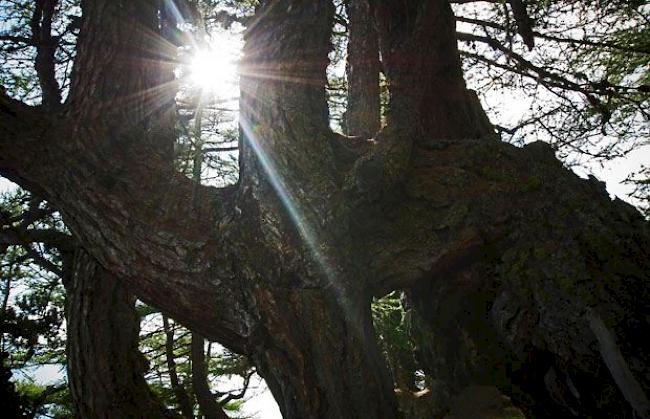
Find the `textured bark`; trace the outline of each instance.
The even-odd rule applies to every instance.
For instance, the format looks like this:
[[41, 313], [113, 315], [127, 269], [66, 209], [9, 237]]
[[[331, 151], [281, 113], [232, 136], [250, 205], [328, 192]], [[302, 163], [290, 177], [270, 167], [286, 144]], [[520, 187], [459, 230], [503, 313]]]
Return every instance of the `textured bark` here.
[[[568, 174], [552, 178], [539, 162], [553, 158], [532, 152], [528, 167], [532, 177], [522, 179], [521, 189], [513, 193], [499, 192], [491, 198], [490, 207], [500, 200], [505, 216], [498, 238], [483, 242], [461, 268], [448, 269], [431, 276], [430, 282], [418, 285], [411, 293], [415, 337], [420, 362], [435, 381], [433, 392], [438, 399], [439, 415], [450, 409], [455, 394], [470, 386], [496, 386], [530, 417], [634, 417], [633, 410], [641, 417], [647, 416], [647, 391], [648, 345], [637, 337], [647, 333], [647, 324], [641, 320], [647, 315], [648, 241], [647, 225], [635, 211], [619, 201], [607, 204], [608, 198], [603, 187], [574, 179]], [[473, 210], [462, 209], [466, 222], [474, 217]], [[594, 329], [594, 311], [601, 320]], [[558, 197], [570, 185], [571, 194]], [[544, 196], [555, 196], [552, 202], [542, 200]], [[476, 197], [474, 206], [484, 200]], [[507, 196], [520, 198], [505, 201]], [[502, 163], [498, 168], [504, 175]]]
[[[131, 289], [145, 301], [204, 334], [215, 337], [234, 349], [245, 350], [246, 336], [252, 333], [242, 306], [246, 301], [227, 253], [217, 251], [232, 229], [224, 215], [229, 205], [229, 191], [199, 186], [172, 170], [165, 148], [169, 141], [168, 95], [175, 91], [161, 82], [166, 63], [158, 64], [160, 41], [151, 30], [157, 19], [156, 9], [147, 1], [98, 1], [85, 3], [78, 58], [69, 99], [59, 113], [44, 113], [40, 108], [30, 108], [5, 97], [0, 101], [2, 143], [0, 154], [1, 172], [29, 189], [36, 190], [64, 214], [66, 221], [77, 237], [101, 264], [129, 282]], [[19, 166], [30, 167], [28, 171], [19, 170]]]
[[[255, 292], [259, 340], [251, 354], [260, 374], [267, 380], [285, 418], [337, 417], [342, 418], [370, 417], [387, 418], [397, 416], [393, 390], [374, 339], [369, 318], [370, 295], [364, 292], [359, 266], [355, 264], [355, 253], [345, 236], [342, 216], [332, 204], [341, 197], [342, 176], [337, 148], [338, 138], [329, 130], [325, 87], [333, 9], [329, 1], [269, 1], [262, 5], [246, 39], [241, 122], [244, 134], [242, 149], [243, 168], [238, 200], [246, 220], [257, 220], [243, 225], [241, 236], [250, 248], [239, 250], [254, 266], [254, 277], [249, 272], [250, 282], [258, 282]], [[341, 367], [350, 373], [340, 375]]]
[[392, 385], [389, 380], [380, 354], [375, 344], [368, 305], [361, 309], [361, 303], [350, 301], [350, 306], [343, 307], [317, 290], [259, 295], [258, 299], [264, 306], [263, 324], [268, 333], [259, 350], [252, 354], [252, 358], [260, 373], [265, 379], [280, 406], [284, 418], [398, 418]]
[[521, 149], [498, 142], [474, 94], [464, 88], [450, 7], [446, 1], [393, 0], [373, 1], [383, 61], [392, 94], [389, 124], [371, 142], [342, 138], [329, 131], [324, 85], [333, 9], [329, 1], [271, 0], [262, 2], [246, 36], [242, 107], [241, 181], [236, 187], [223, 190], [201, 187], [173, 173], [156, 144], [167, 139], [166, 119], [155, 101], [161, 78], [147, 73], [155, 46], [146, 35], [157, 18], [148, 1], [97, 1], [84, 3], [84, 22], [71, 97], [59, 115], [50, 116], [0, 96], [0, 168], [21, 184], [37, 188], [62, 212], [75, 235], [103, 266], [125, 280], [133, 292], [208, 338], [252, 357], [287, 418], [348, 417], [397, 417], [393, 389], [372, 333], [368, 312], [369, 299], [395, 289], [409, 289], [419, 360], [436, 384], [431, 394], [441, 415], [451, 410], [453, 394], [472, 394], [475, 389], [497, 388], [525, 411], [539, 417], [576, 415], [643, 416], [648, 392], [648, 344], [642, 340], [648, 329], [648, 226], [631, 207], [609, 198], [598, 182], [579, 179], [559, 164], [549, 147], [537, 142]]
[[455, 34], [455, 21], [449, 4], [445, 1], [396, 0], [372, 1], [379, 32], [383, 66], [390, 83], [390, 118], [394, 126], [411, 131], [418, 130], [419, 140], [477, 138], [486, 134], [485, 126], [479, 123], [472, 95], [465, 88]]
[[352, 0], [347, 3], [348, 27], [349, 34], [346, 69], [348, 89], [345, 127], [348, 135], [369, 138], [374, 136], [380, 129], [380, 104], [379, 73], [380, 69], [378, 40], [374, 20], [367, 0]]
[[[471, 95], [461, 94], [464, 86], [448, 39], [454, 38], [450, 14], [446, 4], [435, 17], [437, 51], [445, 53], [435, 62], [422, 61], [416, 72], [443, 77], [456, 92], [436, 91], [442, 98], [454, 100], [452, 108], [434, 98], [407, 92], [404, 101], [422, 100], [432, 112], [420, 113], [420, 127], [438, 127], [413, 141], [407, 172], [393, 198], [399, 205], [375, 210], [395, 220], [378, 225], [372, 221], [360, 234], [372, 244], [373, 229], [384, 244], [368, 251], [388, 252], [401, 260], [402, 267], [384, 266], [386, 273], [406, 281], [411, 275], [429, 279], [419, 282], [410, 292], [415, 325], [413, 329], [421, 363], [434, 382], [433, 392], [439, 416], [450, 410], [456, 395], [469, 388], [496, 387], [526, 413], [536, 417], [598, 416], [647, 417], [648, 369], [648, 345], [637, 339], [647, 330], [648, 269], [648, 226], [634, 209], [619, 201], [611, 202], [603, 186], [594, 180], [580, 180], [559, 165], [550, 147], [538, 142], [519, 150], [492, 139], [484, 117], [473, 110]], [[391, 1], [377, 5], [383, 45], [425, 45], [419, 26], [409, 30], [409, 22], [416, 22], [442, 4], [410, 2], [411, 12], [397, 14]], [[398, 88], [407, 90], [416, 70], [404, 76], [401, 58], [409, 49], [400, 48], [393, 54], [382, 54]], [[603, 318], [604, 333], [596, 333], [588, 313], [595, 311]], [[606, 350], [601, 336], [614, 334], [619, 348]], [[440, 257], [433, 263], [431, 250], [435, 247]], [[364, 210], [365, 219], [375, 218]]]
[[164, 408], [155, 398], [144, 379], [146, 361], [138, 350], [139, 332], [139, 318], [134, 308], [135, 298], [113, 276], [103, 269], [85, 251], [79, 250], [75, 258], [72, 277], [66, 282], [67, 356], [68, 378], [77, 417], [93, 419], [126, 418], [165, 418]]

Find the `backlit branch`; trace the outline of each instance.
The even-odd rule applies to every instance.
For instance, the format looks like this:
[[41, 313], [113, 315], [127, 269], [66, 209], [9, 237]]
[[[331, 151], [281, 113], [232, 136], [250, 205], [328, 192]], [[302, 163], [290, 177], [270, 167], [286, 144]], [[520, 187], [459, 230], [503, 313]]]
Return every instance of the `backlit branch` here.
[[58, 1], [54, 0], [36, 0], [34, 11], [30, 23], [32, 35], [32, 41], [36, 48], [35, 67], [42, 93], [42, 102], [44, 107], [51, 108], [61, 103], [61, 96], [58, 83], [55, 74], [55, 53], [57, 46], [57, 39], [52, 36], [52, 21]]

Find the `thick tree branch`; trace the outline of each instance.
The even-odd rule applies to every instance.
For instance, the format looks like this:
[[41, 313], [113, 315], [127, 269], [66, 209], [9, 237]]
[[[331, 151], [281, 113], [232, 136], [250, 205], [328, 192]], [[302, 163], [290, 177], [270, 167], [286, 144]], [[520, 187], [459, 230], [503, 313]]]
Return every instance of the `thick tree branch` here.
[[[485, 137], [493, 134], [494, 130], [483, 110], [475, 93], [467, 90], [462, 74], [452, 11], [449, 4], [445, 0], [429, 1], [409, 1], [406, 8], [403, 1], [370, 1], [378, 27], [382, 61], [390, 86], [390, 110], [388, 124], [376, 138], [377, 147], [355, 164], [354, 175], [349, 178], [345, 188], [369, 200], [384, 193], [402, 180], [410, 163], [414, 144], [437, 147], [437, 142]], [[420, 22], [429, 22], [426, 26]]]
[[47, 139], [51, 124], [47, 115], [38, 107], [31, 107], [6, 95], [4, 89], [0, 89], [0, 174], [12, 181], [43, 196], [43, 190], [34, 179], [31, 179], [25, 168], [38, 163], [40, 147]]
[[[455, 23], [449, 3], [443, 0], [429, 1], [409, 1], [404, 8], [403, 1], [371, 1], [378, 25], [383, 64], [390, 83], [391, 103], [389, 125], [399, 125], [399, 129], [409, 131], [421, 140], [425, 137], [454, 139], [476, 138], [489, 134], [492, 129], [484, 123], [485, 115], [472, 94], [467, 91], [463, 78], [455, 33]], [[413, 132], [416, 127], [424, 128], [419, 132]], [[428, 25], [418, 24], [427, 21]]]
[[[310, 208], [304, 216], [309, 216], [311, 211], [322, 212], [323, 199], [335, 192], [338, 181], [336, 170], [337, 164], [330, 143], [334, 137], [329, 128], [328, 111], [325, 91], [331, 28], [334, 11], [331, 2], [319, 0], [310, 4], [292, 0], [290, 8], [286, 2], [274, 1], [267, 2], [262, 13], [250, 23], [245, 50], [245, 61], [242, 67], [242, 124], [245, 140], [242, 146], [242, 183], [246, 186], [259, 176], [277, 177], [270, 182], [279, 182], [296, 201], [304, 202], [304, 206]], [[302, 35], [307, 32], [312, 33], [308, 38]]]
[[[333, 288], [332, 278], [339, 277], [338, 267], [330, 262], [344, 256], [342, 248], [329, 245], [337, 221], [332, 210], [332, 200], [339, 197], [342, 178], [341, 164], [334, 146], [338, 138], [329, 128], [328, 111], [325, 91], [328, 56], [331, 47], [330, 38], [334, 10], [331, 1], [321, 0], [309, 3], [293, 0], [289, 3], [275, 0], [264, 3], [251, 23], [246, 36], [245, 58], [242, 68], [242, 99], [240, 123], [242, 130], [240, 161], [240, 207], [259, 222], [253, 223], [249, 235], [262, 237], [263, 247], [255, 251], [265, 255], [271, 247], [288, 251], [273, 254], [273, 262], [264, 264], [282, 266], [287, 271], [302, 271], [307, 265], [311, 271], [291, 274], [308, 280], [291, 281], [294, 286], [312, 287], [317, 284]], [[261, 273], [269, 269], [264, 266], [259, 266]]]
[[348, 135], [369, 138], [374, 136], [380, 130], [380, 101], [379, 78], [380, 67], [379, 56], [379, 48], [373, 16], [370, 12], [368, 0], [352, 0], [347, 6], [347, 12], [350, 22], [346, 69], [348, 84], [348, 101], [345, 116], [345, 130]]

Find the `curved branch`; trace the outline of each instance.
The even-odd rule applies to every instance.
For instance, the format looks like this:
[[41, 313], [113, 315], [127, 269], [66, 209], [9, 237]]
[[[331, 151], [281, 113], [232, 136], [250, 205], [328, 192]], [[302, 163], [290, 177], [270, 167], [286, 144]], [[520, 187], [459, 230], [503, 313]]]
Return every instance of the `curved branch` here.
[[[245, 395], [248, 389], [252, 376], [256, 373], [255, 369], [251, 369], [248, 373], [244, 379], [241, 390], [237, 393], [225, 393], [227, 395], [223, 399], [219, 400], [219, 405], [225, 405], [230, 402], [234, 400], [238, 400], [242, 399]], [[217, 393], [218, 396], [223, 396], [224, 393]]]

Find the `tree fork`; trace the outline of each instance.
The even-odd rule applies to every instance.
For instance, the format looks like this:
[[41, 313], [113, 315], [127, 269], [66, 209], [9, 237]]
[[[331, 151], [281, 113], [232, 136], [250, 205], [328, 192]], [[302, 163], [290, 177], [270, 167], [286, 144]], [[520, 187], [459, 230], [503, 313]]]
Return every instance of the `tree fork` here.
[[[81, 117], [60, 120], [52, 133], [43, 134], [36, 110], [1, 99], [0, 165], [15, 176], [42, 188], [51, 202], [64, 214], [75, 234], [103, 266], [125, 279], [135, 293], [211, 339], [252, 355], [287, 417], [325, 417], [330, 412], [352, 415], [367, 409], [365, 417], [395, 416], [394, 397], [370, 337], [367, 307], [371, 296], [402, 288], [414, 290], [413, 307], [420, 319], [422, 364], [452, 392], [486, 379], [531, 413], [546, 405], [553, 411], [593, 412], [598, 406], [588, 383], [603, 383], [596, 391], [619, 390], [604, 409], [609, 412], [641, 411], [644, 402], [635, 389], [648, 390], [646, 344], [635, 337], [647, 330], [648, 226], [628, 205], [610, 201], [603, 189], [566, 171], [547, 146], [535, 143], [521, 149], [497, 142], [463, 82], [456, 46], [451, 9], [446, 1], [373, 1], [385, 66], [391, 89], [391, 114], [387, 125], [351, 168], [337, 160], [336, 143], [340, 140], [329, 131], [324, 88], [332, 10], [329, 1], [263, 1], [247, 35], [242, 104], [242, 177], [237, 188], [220, 191], [199, 186], [170, 172], [152, 147], [157, 117], [145, 111], [151, 102], [128, 101], [104, 87], [127, 82], [122, 93], [149, 85], [140, 81], [128, 88], [132, 68], [114, 67], [97, 54], [106, 35], [126, 43], [135, 33], [119, 29], [121, 12], [139, 16], [147, 2], [96, 1], [88, 14], [77, 60], [79, 79], [73, 86], [95, 86], [101, 95], [74, 95], [64, 115]], [[445, 346], [468, 336], [460, 353], [480, 353], [480, 365], [472, 357], [449, 357], [445, 366], [435, 363]], [[502, 366], [505, 372], [493, 378], [481, 366]], [[94, 98], [105, 104], [123, 103], [124, 108], [92, 107]], [[604, 326], [585, 317], [589, 309], [597, 313]], [[626, 363], [630, 374], [609, 371]], [[346, 375], [329, 366], [348, 365]], [[454, 301], [469, 309], [458, 314]], [[138, 47], [124, 50], [140, 58]], [[580, 403], [568, 398], [576, 388]], [[542, 364], [544, 376], [533, 375]], [[442, 410], [449, 406], [442, 392]], [[431, 320], [449, 318], [449, 324]]]
[[[270, 266], [277, 266], [256, 290], [259, 344], [251, 355], [260, 373], [267, 381], [286, 418], [361, 417], [389, 418], [397, 415], [393, 389], [378, 351], [369, 315], [370, 296], [363, 291], [364, 285], [343, 231], [346, 208], [334, 209], [331, 205], [341, 198], [341, 173], [335, 150], [337, 138], [329, 129], [325, 88], [333, 9], [330, 1], [292, 1], [271, 1], [263, 3], [246, 36], [244, 72], [242, 80], [242, 179], [238, 193], [242, 211], [251, 218], [261, 220], [247, 236], [265, 238], [254, 260], [266, 256], [258, 275]], [[337, 363], [352, 372], [343, 376], [337, 373]]]
[[[534, 416], [611, 414], [647, 417], [647, 345], [635, 338], [631, 324], [644, 329], [648, 294], [648, 226], [634, 209], [619, 201], [611, 202], [603, 186], [594, 180], [584, 182], [561, 167], [549, 146], [536, 142], [520, 150], [496, 141], [476, 100], [465, 89], [460, 72], [452, 16], [446, 2], [413, 2], [402, 9], [402, 2], [375, 3], [383, 55], [391, 86], [392, 116], [380, 135], [393, 151], [409, 140], [415, 144], [399, 168], [404, 172], [383, 195], [393, 197], [389, 204], [376, 199], [358, 205], [359, 220], [353, 234], [365, 238], [367, 257], [362, 259], [387, 279], [376, 278], [378, 296], [400, 284], [416, 284], [410, 293], [420, 361], [437, 385], [434, 391], [440, 415], [449, 411], [455, 395], [472, 386], [492, 385], [509, 395], [518, 406]], [[437, 47], [424, 56], [412, 47], [426, 45], [433, 20]], [[419, 72], [431, 81], [422, 93], [412, 92], [413, 82]], [[596, 323], [586, 314], [595, 311], [608, 317]], [[413, 71], [408, 68], [414, 58], [419, 63]], [[402, 266], [393, 266], [390, 261], [399, 258]]]
[[[148, 2], [97, 2], [84, 3], [83, 22], [70, 97], [57, 113], [50, 115], [0, 94], [0, 164], [4, 175], [44, 197], [63, 214], [74, 235], [103, 266], [117, 273], [147, 302], [206, 335], [215, 337], [233, 349], [244, 351], [251, 329], [241, 322], [242, 316], [232, 314], [243, 308], [243, 283], [217, 291], [206, 278], [225, 283], [234, 280], [236, 274], [228, 270], [231, 263], [215, 259], [230, 257], [224, 253], [214, 256], [219, 237], [224, 238], [232, 227], [227, 217], [232, 193], [201, 186], [171, 171], [168, 158], [159, 145], [169, 143], [169, 131], [159, 128], [168, 126], [166, 100], [156, 101], [174, 91], [161, 83], [160, 68], [152, 70], [149, 66], [160, 45], [152, 30], [157, 14]], [[149, 106], [162, 105], [158, 112], [151, 112]], [[95, 53], [107, 46], [106, 54]], [[107, 224], [98, 218], [105, 218], [113, 221]], [[179, 303], [190, 310], [178, 310]], [[68, 163], [79, 169], [71, 172]], [[143, 73], [132, 73], [142, 67]]]

